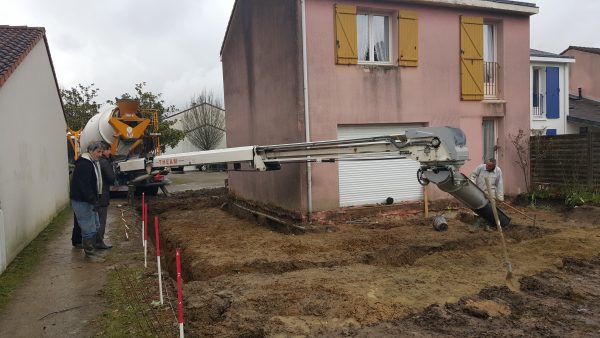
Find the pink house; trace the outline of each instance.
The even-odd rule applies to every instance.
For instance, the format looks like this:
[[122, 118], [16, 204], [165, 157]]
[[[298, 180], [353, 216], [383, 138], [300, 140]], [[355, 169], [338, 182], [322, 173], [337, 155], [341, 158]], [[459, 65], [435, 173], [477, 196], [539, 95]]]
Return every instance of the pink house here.
[[[525, 190], [522, 174], [514, 164], [516, 155], [508, 136], [530, 128], [529, 109], [529, 17], [539, 11], [535, 4], [500, 0], [489, 1], [417, 0], [339, 2], [324, 0], [240, 0], [235, 3], [221, 50], [228, 132], [227, 139], [228, 146], [289, 143], [401, 133], [407, 128], [418, 126], [449, 126], [461, 128], [466, 134], [471, 159], [461, 170], [467, 174], [485, 158], [495, 157], [505, 173], [505, 193], [515, 195]], [[353, 205], [381, 203], [391, 196], [396, 201], [421, 200], [424, 191], [416, 181], [417, 162], [405, 160], [342, 162], [334, 164], [287, 164], [279, 171], [256, 174], [231, 172], [230, 189], [237, 195], [305, 213]], [[430, 197], [435, 198], [449, 197], [429, 186]]]
[[560, 54], [562, 55], [576, 58], [577, 64], [573, 66], [570, 75], [570, 81], [569, 92], [574, 95], [580, 95], [584, 98], [596, 101], [600, 101], [600, 70], [600, 48], [570, 46]]

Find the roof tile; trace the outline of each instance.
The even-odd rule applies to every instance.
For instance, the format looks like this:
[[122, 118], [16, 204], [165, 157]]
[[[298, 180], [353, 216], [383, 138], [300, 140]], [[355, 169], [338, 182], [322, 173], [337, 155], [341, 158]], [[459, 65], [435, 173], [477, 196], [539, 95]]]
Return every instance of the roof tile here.
[[577, 46], [570, 46], [560, 54], [563, 54], [569, 50], [576, 50], [591, 53], [596, 54], [600, 54], [600, 48], [587, 47]]
[[45, 32], [44, 28], [36, 27], [0, 25], [0, 87], [5, 83], [12, 73], [24, 59], [42, 37], [44, 36]]

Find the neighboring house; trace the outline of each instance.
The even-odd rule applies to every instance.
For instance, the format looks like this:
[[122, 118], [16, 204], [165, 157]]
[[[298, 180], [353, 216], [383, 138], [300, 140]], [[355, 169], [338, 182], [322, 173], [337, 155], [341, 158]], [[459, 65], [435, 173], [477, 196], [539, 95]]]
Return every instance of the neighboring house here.
[[[397, 133], [414, 126], [449, 126], [461, 128], [466, 134], [471, 160], [460, 169], [467, 174], [485, 158], [496, 156], [504, 172], [506, 194], [516, 194], [525, 190], [523, 176], [512, 162], [517, 158], [508, 136], [530, 128], [528, 92], [529, 17], [539, 11], [535, 4], [502, 0], [486, 1], [422, 0], [401, 1], [255, 0], [235, 2], [221, 50], [228, 131], [228, 146], [259, 145], [338, 139], [370, 135]], [[422, 191], [415, 180], [418, 163], [408, 160], [342, 162], [338, 164], [286, 164], [282, 170], [256, 175], [230, 172], [230, 189], [239, 196], [303, 212], [333, 209], [342, 206], [384, 202], [388, 195], [397, 201], [421, 199]], [[433, 198], [449, 197], [434, 188], [430, 190]]]
[[600, 131], [600, 48], [570, 46], [560, 55], [577, 58], [577, 63], [572, 65], [569, 79], [570, 83], [569, 87], [569, 91], [571, 95], [571, 112], [568, 118], [568, 123], [574, 127], [576, 132]]
[[66, 141], [65, 137], [66, 123], [55, 73], [44, 28], [0, 26], [0, 150], [3, 160], [0, 165], [0, 272], [4, 271], [6, 267], [24, 247], [28, 245], [69, 202], [69, 188]]
[[584, 98], [590, 99], [596, 101], [600, 101], [600, 48], [570, 46], [560, 54], [562, 55], [576, 58], [577, 64], [572, 67], [570, 74], [570, 81], [569, 92], [573, 95], [580, 95]]
[[569, 66], [576, 62], [574, 57], [560, 55], [532, 49], [530, 51], [530, 77], [531, 95], [530, 99], [531, 129], [542, 131], [544, 135], [557, 135], [578, 132], [567, 125], [567, 117], [569, 113]]
[[[190, 141], [189, 137], [190, 136], [186, 134], [185, 138], [178, 143], [174, 148], [167, 146], [165, 150], [164, 154], [175, 154], [179, 153], [200, 151], [201, 149], [196, 146]], [[180, 112], [174, 114], [166, 118], [166, 120], [173, 121], [176, 123], [171, 127], [178, 130], [185, 131], [186, 129], [183, 124], [182, 119], [186, 114], [192, 114], [192, 109], [187, 109]], [[214, 149], [219, 149], [226, 148], [226, 134], [224, 131], [223, 137]], [[195, 169], [195, 166], [188, 166], [184, 169], [189, 170]], [[218, 107], [214, 107], [222, 111], [223, 116], [226, 112]], [[208, 103], [204, 103], [199, 106], [206, 105]]]
[[600, 102], [582, 97], [578, 95], [570, 95], [570, 112], [567, 118], [568, 120], [568, 124], [574, 133], [600, 132]]

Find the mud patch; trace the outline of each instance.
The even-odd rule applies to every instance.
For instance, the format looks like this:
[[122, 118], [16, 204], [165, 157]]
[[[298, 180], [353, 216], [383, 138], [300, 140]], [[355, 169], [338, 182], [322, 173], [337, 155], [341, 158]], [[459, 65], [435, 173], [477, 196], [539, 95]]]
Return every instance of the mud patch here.
[[559, 232], [559, 230], [555, 229], [541, 228], [543, 227], [529, 225], [525, 226], [523, 225], [513, 224], [513, 225], [504, 230], [503, 231], [506, 237], [511, 239], [517, 242], [538, 238], [549, 235]]
[[594, 225], [600, 225], [600, 207], [594, 206], [585, 205], [583, 206], [576, 207], [565, 213], [565, 219], [568, 221], [573, 221], [579, 223]]
[[[185, 310], [189, 315], [186, 330], [191, 336], [405, 336], [407, 331], [422, 336], [534, 336], [570, 333], [565, 329], [557, 331], [555, 322], [544, 323], [545, 313], [556, 310], [564, 315], [568, 303], [575, 319], [588, 322], [587, 311], [598, 314], [598, 308], [588, 307], [598, 287], [597, 264], [588, 258], [597, 254], [600, 246], [600, 228], [576, 227], [564, 222], [564, 215], [547, 210], [537, 210], [537, 227], [517, 223], [504, 230], [516, 277], [523, 279], [524, 290], [515, 294], [503, 286], [506, 274], [498, 232], [470, 232], [467, 224], [456, 217], [447, 217], [449, 229], [443, 233], [433, 230], [431, 221], [415, 211], [417, 207], [386, 208], [378, 213], [368, 208], [338, 215], [313, 226], [330, 231], [308, 231], [302, 234], [284, 233], [259, 225], [254, 218], [239, 218], [229, 213], [218, 195], [191, 195], [175, 201], [157, 199], [151, 201], [161, 221], [161, 246], [165, 247], [164, 262], [170, 273], [174, 274], [174, 250], [178, 247], [183, 250]], [[577, 333], [593, 331], [588, 327], [579, 326]]]
[[[455, 303], [433, 304], [421, 311], [397, 321], [387, 322], [368, 327], [364, 327], [353, 333], [357, 336], [405, 336], [408, 331], [411, 336], [462, 337], [466, 336], [479, 337], [581, 337], [600, 336], [600, 255], [589, 260], [566, 259], [564, 268], [558, 271], [547, 271], [521, 279], [520, 284], [525, 286], [524, 292], [515, 293], [504, 287], [485, 288], [477, 295], [466, 297]], [[570, 270], [573, 261], [576, 266], [585, 266], [585, 271], [589, 277], [582, 282], [577, 270]], [[340, 331], [331, 331], [321, 336], [342, 334]]]

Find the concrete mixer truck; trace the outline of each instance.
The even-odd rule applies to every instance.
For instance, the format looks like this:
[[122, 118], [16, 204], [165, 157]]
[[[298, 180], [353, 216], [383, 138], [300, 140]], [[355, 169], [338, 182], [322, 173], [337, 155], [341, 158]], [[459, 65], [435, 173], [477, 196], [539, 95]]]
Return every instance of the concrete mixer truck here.
[[153, 170], [150, 159], [160, 154], [160, 148], [158, 128], [158, 111], [139, 110], [139, 101], [130, 99], [122, 99], [117, 101], [116, 105], [93, 116], [79, 133], [68, 129], [67, 136], [70, 153], [75, 161], [82, 150], [83, 152], [91, 142], [100, 141], [107, 142], [111, 147], [111, 153], [114, 160], [116, 177], [115, 184], [110, 188], [111, 192], [128, 191], [133, 187], [138, 191], [143, 191], [149, 194], [156, 194], [159, 188], [163, 188], [169, 182], [165, 177], [167, 170]]

